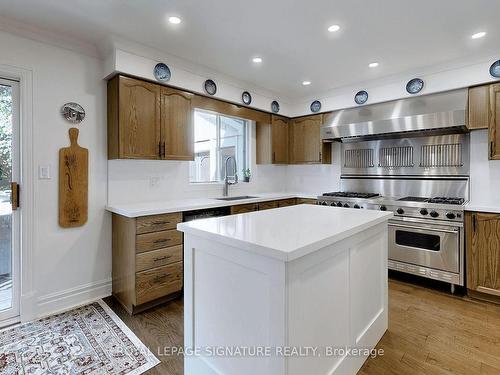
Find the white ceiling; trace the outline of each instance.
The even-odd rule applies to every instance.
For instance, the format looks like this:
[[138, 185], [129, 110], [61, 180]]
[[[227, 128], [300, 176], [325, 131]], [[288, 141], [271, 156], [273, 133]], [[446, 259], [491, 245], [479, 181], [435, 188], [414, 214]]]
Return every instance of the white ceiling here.
[[[316, 95], [334, 88], [405, 72], [418, 74], [420, 68], [452, 61], [500, 52], [499, 38], [500, 30], [500, 1], [482, 0], [320, 0], [313, 1], [300, 0], [27, 0], [1, 0], [0, 15], [99, 45], [113, 35], [149, 46], [204, 66], [210, 69], [294, 99]], [[181, 17], [182, 24], [175, 26], [165, 21], [171, 14]], [[487, 31], [487, 37], [471, 41], [470, 36], [477, 31]], [[341, 31], [331, 34], [325, 29], [332, 24], [341, 25]], [[263, 63], [257, 66], [250, 60], [256, 55], [263, 57]], [[376, 69], [368, 69], [368, 64], [374, 61], [381, 63]], [[313, 81], [309, 87], [301, 86], [304, 80]]]

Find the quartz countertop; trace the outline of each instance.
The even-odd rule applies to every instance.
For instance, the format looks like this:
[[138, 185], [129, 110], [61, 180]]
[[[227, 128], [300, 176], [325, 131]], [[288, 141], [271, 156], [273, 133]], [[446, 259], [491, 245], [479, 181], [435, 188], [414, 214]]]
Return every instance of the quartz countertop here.
[[500, 203], [496, 204], [476, 204], [472, 202], [471, 202], [467, 204], [466, 203], [465, 210], [468, 211], [482, 212], [489, 213], [500, 213]]
[[298, 205], [274, 209], [214, 218], [202, 219], [178, 224], [178, 230], [204, 238], [220, 242], [249, 251], [264, 255], [284, 261], [290, 261], [347, 238], [387, 221], [393, 216], [392, 212], [385, 212], [373, 210], [361, 210], [313, 205]]
[[218, 197], [210, 198], [184, 198], [172, 200], [133, 203], [113, 204], [106, 206], [107, 210], [114, 213], [131, 218], [150, 215], [170, 213], [211, 208], [224, 207], [245, 204], [262, 202], [272, 200], [276, 200], [294, 198], [302, 198], [315, 199], [322, 194], [303, 193], [275, 192], [273, 193], [257, 193], [241, 194], [253, 196], [257, 198], [235, 200], [231, 201], [226, 201], [215, 199]]

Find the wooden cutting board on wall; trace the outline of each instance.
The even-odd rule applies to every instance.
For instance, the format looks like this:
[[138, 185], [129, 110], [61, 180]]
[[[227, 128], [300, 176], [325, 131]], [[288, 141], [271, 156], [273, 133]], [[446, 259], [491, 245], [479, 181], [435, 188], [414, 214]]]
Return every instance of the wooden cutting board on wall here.
[[88, 149], [80, 147], [77, 142], [79, 131], [76, 127], [69, 129], [70, 146], [59, 149], [59, 225], [62, 227], [78, 227], [83, 225], [87, 222], [88, 216]]

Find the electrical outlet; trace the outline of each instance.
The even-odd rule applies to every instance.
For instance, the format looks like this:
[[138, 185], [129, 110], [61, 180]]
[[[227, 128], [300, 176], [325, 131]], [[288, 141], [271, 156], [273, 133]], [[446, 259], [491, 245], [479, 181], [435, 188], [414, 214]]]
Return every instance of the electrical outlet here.
[[39, 165], [38, 172], [38, 176], [40, 180], [46, 180], [51, 179], [50, 172], [50, 165]]
[[160, 183], [161, 177], [154, 176], [156, 177], [150, 177], [149, 181], [150, 183], [150, 187], [157, 187]]

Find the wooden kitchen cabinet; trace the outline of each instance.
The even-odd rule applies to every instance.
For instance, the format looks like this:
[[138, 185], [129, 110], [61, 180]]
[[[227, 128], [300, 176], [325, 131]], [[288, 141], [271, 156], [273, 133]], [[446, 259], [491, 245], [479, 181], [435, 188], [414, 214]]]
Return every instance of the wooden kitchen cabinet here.
[[141, 311], [147, 308], [181, 295], [183, 286], [183, 238], [182, 233], [176, 230], [176, 225], [182, 221], [182, 213], [165, 214], [134, 218], [130, 218], [116, 214], [112, 214], [112, 292], [114, 296], [124, 307], [131, 314]]
[[490, 106], [489, 123], [489, 160], [500, 160], [500, 83], [489, 85], [489, 102]]
[[246, 204], [231, 206], [231, 207], [230, 211], [231, 215], [236, 214], [245, 213], [249, 212], [258, 211], [258, 204], [254, 203], [250, 203], [252, 204]]
[[256, 152], [257, 150], [256, 159], [257, 164], [287, 164], [289, 159], [288, 152], [288, 145], [289, 141], [288, 132], [288, 119], [281, 116], [273, 115], [269, 117], [270, 121], [260, 121], [256, 123], [256, 133], [257, 143]]
[[483, 85], [469, 88], [468, 93], [468, 117], [467, 126], [470, 130], [481, 129], [487, 129], [489, 125], [490, 121], [491, 114], [490, 109], [490, 85]]
[[476, 212], [467, 212], [465, 221], [466, 235], [467, 288], [471, 296], [490, 299], [500, 302], [500, 214]]
[[108, 82], [108, 159], [120, 158], [127, 159], [160, 159], [160, 86], [151, 83], [122, 76], [117, 76]]
[[163, 152], [164, 159], [171, 160], [194, 160], [194, 131], [193, 112], [191, 104], [194, 95], [190, 93], [166, 87], [162, 87], [161, 92], [161, 132]]
[[322, 163], [327, 164], [331, 163], [331, 143], [323, 143], [320, 136], [320, 131], [322, 124], [322, 115], [313, 115], [293, 119], [290, 121], [289, 132], [289, 159], [291, 164], [305, 164]]
[[108, 83], [108, 159], [155, 159], [178, 160], [194, 160], [194, 131], [191, 105], [193, 94], [141, 80], [118, 75], [111, 79]]

